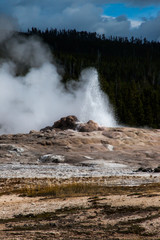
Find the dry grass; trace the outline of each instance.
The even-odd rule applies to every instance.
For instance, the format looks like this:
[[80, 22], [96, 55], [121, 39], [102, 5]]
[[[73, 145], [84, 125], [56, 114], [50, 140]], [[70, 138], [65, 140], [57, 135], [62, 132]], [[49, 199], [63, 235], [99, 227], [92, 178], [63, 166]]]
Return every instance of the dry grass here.
[[102, 196], [105, 190], [105, 194], [106, 192], [106, 187], [104, 186], [99, 186], [95, 184], [76, 183], [71, 183], [67, 184], [59, 184], [61, 185], [55, 184], [57, 185], [48, 184], [44, 186], [40, 185], [30, 185], [20, 190], [19, 193], [24, 196], [32, 197], [41, 196], [45, 196], [64, 197], [85, 196], [95, 195], [99, 195], [100, 193]]
[[106, 183], [104, 178], [104, 181], [98, 181], [103, 179], [96, 178], [92, 183], [90, 178], [86, 179], [85, 178], [80, 181], [79, 179], [66, 180], [60, 181], [52, 178], [38, 179], [37, 178], [33, 179], [28, 178], [28, 179], [21, 178], [14, 179], [0, 179], [0, 195], [13, 194], [19, 194], [23, 196], [33, 197], [40, 196], [65, 197], [91, 196], [95, 196], [102, 195], [100, 196], [115, 195], [137, 195], [137, 197], [141, 197], [146, 196], [151, 197], [160, 193], [160, 183], [145, 184], [138, 186], [129, 186], [115, 185], [111, 186]]
[[15, 191], [23, 196], [34, 197], [39, 196], [43, 196], [64, 197], [69, 197], [90, 196], [95, 196], [102, 195], [100, 196], [115, 195], [123, 195], [125, 194], [132, 195], [130, 194], [137, 195], [140, 197], [146, 195], [150, 196], [151, 193], [156, 192], [160, 192], [160, 183], [148, 184], [149, 185], [131, 186], [108, 186], [91, 183], [80, 183], [75, 182], [69, 183], [53, 184], [53, 183], [49, 181], [44, 184], [46, 185], [40, 184], [31, 184], [24, 187], [19, 190]]

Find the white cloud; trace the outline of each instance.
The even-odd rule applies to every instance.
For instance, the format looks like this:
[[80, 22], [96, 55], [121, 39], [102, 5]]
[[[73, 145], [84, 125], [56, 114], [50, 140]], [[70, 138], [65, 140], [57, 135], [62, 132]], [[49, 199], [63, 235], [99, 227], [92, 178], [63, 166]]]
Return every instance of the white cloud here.
[[[144, 21], [129, 19], [127, 20], [130, 22], [130, 26], [131, 30], [133, 28], [138, 28]], [[102, 15], [102, 20], [104, 23], [106, 19], [109, 21], [115, 21], [116, 19], [116, 17], [108, 16], [106, 15]], [[124, 18], [124, 21], [128, 19]]]
[[131, 24], [129, 20], [123, 15], [118, 17], [114, 17], [106, 16], [103, 15], [101, 21], [95, 25], [95, 31], [96, 31], [100, 34], [106, 34], [106, 36], [112, 36], [110, 35], [117, 36], [123, 36], [121, 37], [129, 36], [130, 34], [130, 30]]
[[[130, 19], [123, 15], [116, 17], [103, 16], [103, 9], [102, 5], [106, 3], [106, 1], [102, 0], [79, 0], [75, 1], [71, 0], [46, 0], [45, 2], [41, 0], [15, 0], [17, 1], [5, 0], [7, 1], [2, 0], [0, 3], [0, 12], [5, 12], [5, 10], [7, 14], [10, 14], [17, 19], [22, 30], [26, 30], [29, 28], [36, 27], [44, 31], [46, 28], [71, 29], [76, 29], [79, 31], [84, 30], [93, 32], [94, 30], [98, 33], [103, 33], [107, 36], [113, 35], [124, 36], [122, 37], [134, 35], [138, 37], [146, 37], [155, 40], [159, 39], [160, 34], [159, 33], [160, 17], [158, 16], [151, 19], [144, 19], [141, 21], [134, 19]], [[160, 0], [152, 1], [146, 0], [148, 1], [128, 0], [130, 1], [122, 0], [123, 1], [115, 0], [111, 0], [107, 2], [107, 3], [114, 3], [118, 2], [140, 6], [154, 4], [159, 4]]]
[[152, 40], [157, 41], [160, 37], [160, 16], [159, 14], [156, 18], [152, 18], [144, 21], [135, 31], [134, 34], [139, 37], [145, 37], [149, 40]]
[[140, 25], [144, 22], [142, 21], [129, 19], [131, 24], [131, 28], [136, 28], [140, 27]]

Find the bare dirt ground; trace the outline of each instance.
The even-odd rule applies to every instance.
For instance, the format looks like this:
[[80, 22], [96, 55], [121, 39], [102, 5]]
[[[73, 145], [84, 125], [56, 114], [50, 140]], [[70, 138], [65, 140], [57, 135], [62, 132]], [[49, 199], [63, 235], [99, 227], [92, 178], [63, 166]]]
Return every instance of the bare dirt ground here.
[[83, 239], [160, 239], [160, 184], [156, 183], [139, 186], [125, 187], [119, 186], [106, 188], [106, 192], [99, 194], [96, 191], [89, 196], [76, 196], [64, 197], [45, 196], [27, 197], [20, 194], [3, 194], [0, 198], [0, 230], [1, 232], [0, 239]]
[[[0, 239], [16, 240], [25, 239], [105, 239], [160, 239], [160, 175], [159, 171], [160, 161], [160, 130], [154, 130], [130, 128], [106, 128], [101, 131], [87, 132], [80, 132], [69, 130], [60, 131], [56, 130], [48, 130], [41, 132], [32, 131], [28, 134], [4, 135], [0, 136], [0, 235]], [[141, 171], [137, 171], [140, 167]]]
[[[153, 130], [130, 128], [106, 128], [102, 131], [86, 132], [79, 132], [71, 130], [57, 131], [59, 130], [49, 130], [42, 132], [31, 131], [30, 134], [2, 135], [0, 137], [0, 174], [2, 178], [31, 177], [56, 177], [60, 178], [81, 177], [90, 177], [122, 175], [132, 175], [139, 167], [156, 169], [159, 165], [160, 159], [160, 130]], [[58, 156], [56, 160], [51, 159], [45, 162], [42, 157], [48, 154], [55, 157]], [[61, 160], [57, 159], [61, 156]]]

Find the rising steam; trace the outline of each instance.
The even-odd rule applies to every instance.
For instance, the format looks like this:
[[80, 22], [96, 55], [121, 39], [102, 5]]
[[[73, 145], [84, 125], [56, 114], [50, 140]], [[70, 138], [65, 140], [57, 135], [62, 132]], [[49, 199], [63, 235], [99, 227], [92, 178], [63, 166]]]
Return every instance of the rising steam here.
[[[100, 90], [97, 71], [94, 69], [87, 69], [82, 71], [79, 82], [73, 85], [73, 81], [68, 85], [68, 89], [67, 91], [61, 83], [61, 77], [58, 72], [56, 66], [53, 62], [50, 52], [39, 40], [31, 38], [14, 37], [7, 41], [6, 40], [5, 46], [7, 58], [3, 59], [0, 64], [0, 133], [8, 133], [27, 132], [32, 129], [38, 130], [47, 125], [51, 125], [60, 118], [69, 115], [76, 115], [80, 121], [87, 121], [91, 119], [97, 122], [101, 125], [109, 126], [115, 126], [116, 122], [114, 118], [106, 95]], [[16, 75], [20, 68], [22, 73], [27, 65], [28, 71], [23, 76]]]
[[81, 81], [84, 85], [84, 89], [80, 89], [80, 93], [82, 93], [81, 100], [81, 105], [79, 113], [79, 118], [83, 121], [85, 122], [91, 119], [95, 121], [100, 125], [110, 127], [116, 126], [116, 122], [114, 118], [113, 112], [108, 99], [107, 95], [102, 92], [100, 88], [98, 77], [98, 73], [96, 69], [90, 68], [92, 69], [87, 69], [82, 71], [81, 76]]

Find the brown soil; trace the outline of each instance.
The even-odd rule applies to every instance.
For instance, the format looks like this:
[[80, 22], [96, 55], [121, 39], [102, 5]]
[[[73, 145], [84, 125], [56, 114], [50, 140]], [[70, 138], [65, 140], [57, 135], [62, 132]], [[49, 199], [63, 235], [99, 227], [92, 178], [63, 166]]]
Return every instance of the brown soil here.
[[[133, 172], [140, 167], [154, 169], [160, 166], [160, 130], [154, 130], [130, 128], [106, 128], [101, 131], [87, 132], [80, 132], [69, 130], [60, 131], [47, 129], [45, 132], [38, 132], [32, 131], [28, 134], [4, 135], [0, 136], [0, 173], [4, 175], [0, 180], [0, 239], [13, 240], [63, 239], [85, 240], [90, 239], [100, 240], [104, 239], [108, 240], [129, 239], [133, 240], [156, 239], [160, 239], [160, 173], [153, 172], [144, 174]], [[114, 166], [111, 176], [94, 177], [90, 176], [86, 177], [75, 177], [67, 178], [62, 171], [63, 178], [58, 178], [52, 177], [44, 171], [45, 177], [41, 178], [38, 174], [30, 178], [31, 171], [29, 168], [25, 173], [27, 177], [23, 178], [23, 167], [28, 164], [32, 166], [41, 166], [38, 161], [44, 154], [49, 154], [63, 156], [64, 160], [63, 164], [86, 167], [98, 162], [102, 164], [100, 169], [107, 168], [104, 163], [108, 163], [119, 164], [124, 164], [127, 168], [131, 170], [131, 174], [124, 174], [122, 167], [115, 171]], [[15, 163], [22, 165], [21, 170], [12, 169]], [[59, 163], [46, 163], [51, 166], [57, 167]], [[5, 169], [10, 166], [10, 171], [8, 176]], [[17, 178], [13, 177], [17, 170]]]
[[[29, 197], [18, 194], [18, 190], [17, 188], [14, 194], [12, 193], [15, 183], [15, 179], [10, 179], [10, 186], [14, 186], [10, 190], [10, 194], [4, 194], [5, 190], [1, 181], [0, 214], [0, 228], [1, 232], [0, 239], [8, 239], [12, 240], [17, 239], [70, 239], [130, 239], [160, 239], [160, 183], [149, 184], [141, 186], [123, 187], [119, 186], [113, 187], [104, 186], [107, 188], [100, 195], [95, 187], [95, 193], [88, 196], [74, 196], [66, 197], [68, 193], [58, 198], [51, 195], [43, 196]], [[19, 178], [19, 187], [25, 188], [23, 180], [21, 185], [21, 181]], [[29, 179], [24, 183], [29, 184], [33, 179]], [[40, 186], [42, 186], [42, 180], [38, 179]]]

